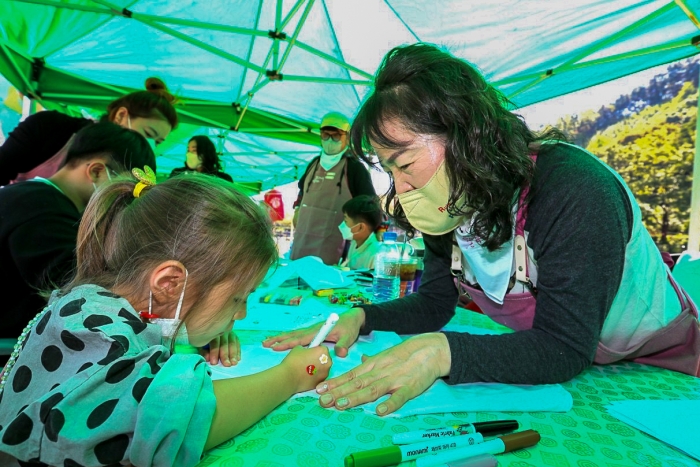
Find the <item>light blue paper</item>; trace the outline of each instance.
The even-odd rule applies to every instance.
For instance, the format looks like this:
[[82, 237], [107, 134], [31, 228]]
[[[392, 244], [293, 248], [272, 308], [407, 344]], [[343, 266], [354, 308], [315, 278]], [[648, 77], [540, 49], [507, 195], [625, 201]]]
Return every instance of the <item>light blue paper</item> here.
[[628, 424], [658, 439], [700, 461], [700, 400], [639, 400], [637, 401], [620, 401], [612, 403], [605, 407], [611, 415]]

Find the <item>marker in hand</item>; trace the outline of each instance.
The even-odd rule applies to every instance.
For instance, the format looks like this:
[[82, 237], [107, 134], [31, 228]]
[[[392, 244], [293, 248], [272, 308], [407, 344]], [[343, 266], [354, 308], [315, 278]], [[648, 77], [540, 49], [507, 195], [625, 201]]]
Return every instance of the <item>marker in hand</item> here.
[[331, 314], [326, 321], [317, 334], [313, 339], [309, 345], [309, 349], [310, 348], [316, 347], [323, 343], [326, 338], [332, 329], [339, 319], [339, 315], [335, 313], [331, 313]]

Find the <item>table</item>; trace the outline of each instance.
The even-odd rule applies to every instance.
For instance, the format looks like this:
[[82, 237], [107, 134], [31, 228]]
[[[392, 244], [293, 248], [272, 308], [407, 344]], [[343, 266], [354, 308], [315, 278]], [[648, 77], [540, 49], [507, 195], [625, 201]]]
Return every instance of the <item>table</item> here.
[[[457, 412], [406, 417], [399, 419], [367, 415], [359, 408], [342, 411], [321, 408], [316, 398], [306, 397], [285, 402], [258, 423], [235, 438], [208, 452], [197, 467], [326, 467], [342, 466], [345, 456], [353, 452], [391, 445], [391, 435], [402, 432], [469, 422], [499, 419], [517, 419], [522, 429], [536, 429], [543, 437], [536, 447], [497, 456], [501, 467], [628, 467], [635, 466], [658, 467], [700, 467], [700, 463], [610, 416], [604, 408], [611, 401], [649, 399], [700, 399], [700, 379], [663, 369], [629, 362], [621, 364], [594, 366], [563, 385], [573, 396], [573, 409], [567, 413], [541, 413], [503, 412], [475, 413]], [[458, 308], [458, 313], [448, 326], [458, 330], [460, 326], [472, 326], [496, 330], [505, 329], [484, 315]], [[254, 331], [241, 331], [239, 336], [244, 343], [260, 342], [266, 333]], [[413, 462], [400, 465], [411, 466]]]

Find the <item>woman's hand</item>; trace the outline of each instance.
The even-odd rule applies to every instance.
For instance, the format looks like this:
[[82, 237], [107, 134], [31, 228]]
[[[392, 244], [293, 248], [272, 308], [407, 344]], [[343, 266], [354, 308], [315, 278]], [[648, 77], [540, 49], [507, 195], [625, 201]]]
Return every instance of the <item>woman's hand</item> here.
[[[327, 337], [325, 341], [336, 342], [335, 349], [336, 356], [341, 357], [347, 356], [348, 349], [357, 339], [360, 329], [364, 323], [365, 314], [363, 308], [354, 308], [344, 313], [340, 314], [340, 318]], [[263, 341], [263, 346], [272, 348], [278, 351], [287, 350], [299, 345], [305, 346], [311, 342], [322, 326], [325, 322], [321, 322], [314, 325], [304, 328], [270, 337]]]
[[289, 380], [295, 389], [295, 393], [306, 391], [315, 388], [317, 384], [327, 378], [332, 365], [332, 361], [327, 347], [323, 346], [308, 348], [298, 346], [293, 348], [280, 364], [285, 367], [289, 376]]
[[391, 394], [389, 398], [377, 406], [377, 414], [381, 416], [389, 414], [399, 409], [409, 400], [423, 393], [437, 379], [449, 374], [451, 359], [448, 341], [443, 333], [430, 333], [413, 337], [372, 357], [363, 356], [363, 364], [340, 376], [327, 381], [317, 387], [317, 392], [321, 395], [320, 404], [325, 407], [334, 406], [341, 410], [351, 408], [364, 403], [374, 401], [387, 394]]
[[210, 364], [215, 365], [220, 361], [225, 367], [229, 367], [238, 363], [241, 358], [240, 342], [235, 332], [230, 331], [217, 338], [213, 339], [209, 344], [209, 350], [204, 350], [204, 357]]

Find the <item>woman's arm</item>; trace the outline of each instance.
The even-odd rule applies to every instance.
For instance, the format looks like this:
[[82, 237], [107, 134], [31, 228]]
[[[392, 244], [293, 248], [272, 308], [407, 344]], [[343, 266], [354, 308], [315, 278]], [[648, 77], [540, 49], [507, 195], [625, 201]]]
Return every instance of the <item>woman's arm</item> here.
[[361, 334], [367, 334], [373, 330], [391, 331], [401, 334], [413, 334], [438, 331], [454, 316], [457, 302], [458, 294], [450, 268], [451, 264], [450, 251], [450, 233], [440, 237], [424, 235], [425, 246], [424, 269], [419, 288], [417, 292], [406, 297], [383, 303], [363, 306], [365, 313], [365, 324], [361, 330]]

